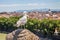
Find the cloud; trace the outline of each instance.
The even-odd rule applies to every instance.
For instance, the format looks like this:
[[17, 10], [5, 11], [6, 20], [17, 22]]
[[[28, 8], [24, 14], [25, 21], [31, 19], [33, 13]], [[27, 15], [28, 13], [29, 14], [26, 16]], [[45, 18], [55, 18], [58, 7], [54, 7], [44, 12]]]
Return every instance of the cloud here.
[[0, 4], [0, 7], [12, 7], [19, 6], [19, 4]]
[[8, 7], [43, 7], [47, 5], [46, 3], [39, 3], [41, 4], [37, 3], [30, 3], [26, 4], [0, 4], [0, 7], [5, 7], [3, 8]]
[[46, 6], [48, 4], [44, 3], [40, 3], [40, 6]]
[[26, 4], [0, 4], [0, 12], [3, 11], [10, 11], [8, 12], [18, 10], [22, 9], [23, 10], [28, 9], [26, 10], [30, 9], [34, 9], [38, 7], [40, 5], [37, 3], [30, 3]]
[[38, 6], [40, 4], [34, 3], [30, 3], [26, 4], [0, 4], [0, 7], [13, 7], [24, 6]]
[[26, 5], [30, 6], [39, 6], [39, 4], [37, 3], [30, 3]]

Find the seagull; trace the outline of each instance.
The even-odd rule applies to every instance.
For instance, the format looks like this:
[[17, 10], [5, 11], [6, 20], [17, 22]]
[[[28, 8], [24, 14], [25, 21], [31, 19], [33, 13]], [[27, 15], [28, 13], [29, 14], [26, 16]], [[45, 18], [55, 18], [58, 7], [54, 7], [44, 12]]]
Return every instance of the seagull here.
[[[20, 25], [22, 29], [22, 25], [25, 25], [27, 22], [27, 18], [28, 16], [26, 11], [23, 12], [24, 16], [17, 21], [16, 25], [19, 29]], [[25, 29], [25, 26], [24, 27]]]

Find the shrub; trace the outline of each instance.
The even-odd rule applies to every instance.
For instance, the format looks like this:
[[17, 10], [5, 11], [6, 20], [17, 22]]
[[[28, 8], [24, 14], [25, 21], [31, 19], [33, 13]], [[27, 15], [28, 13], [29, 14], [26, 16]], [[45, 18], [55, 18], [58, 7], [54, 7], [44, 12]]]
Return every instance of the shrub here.
[[[53, 35], [55, 29], [57, 26], [59, 33], [60, 31], [60, 20], [53, 20], [45, 19], [41, 20], [35, 19], [26, 19], [28, 20], [26, 24], [27, 25], [22, 25], [26, 27], [25, 28], [30, 30], [33, 31], [35, 30], [33, 29], [38, 29], [42, 31], [44, 31], [42, 32], [46, 35]], [[0, 31], [3, 31], [10, 32], [16, 29], [18, 28], [13, 25], [16, 24], [16, 23], [20, 17], [11, 17], [9, 18], [0, 18]]]

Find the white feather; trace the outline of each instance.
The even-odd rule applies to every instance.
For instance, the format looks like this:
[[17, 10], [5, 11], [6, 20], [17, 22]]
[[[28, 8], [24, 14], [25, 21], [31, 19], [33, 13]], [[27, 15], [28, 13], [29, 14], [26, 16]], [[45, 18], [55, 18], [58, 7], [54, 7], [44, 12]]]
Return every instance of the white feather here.
[[27, 22], [27, 17], [26, 13], [23, 17], [18, 20], [16, 24], [17, 26], [18, 27], [22, 25], [25, 25]]

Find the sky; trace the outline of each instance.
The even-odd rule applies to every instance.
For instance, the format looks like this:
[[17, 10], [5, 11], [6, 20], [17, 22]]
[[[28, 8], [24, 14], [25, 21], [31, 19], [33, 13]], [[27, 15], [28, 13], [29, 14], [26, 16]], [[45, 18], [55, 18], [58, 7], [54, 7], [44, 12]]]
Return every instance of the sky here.
[[0, 0], [0, 12], [7, 11], [5, 12], [9, 12], [19, 10], [25, 10], [38, 9], [42, 9], [46, 8], [53, 9], [60, 9], [60, 0]]

